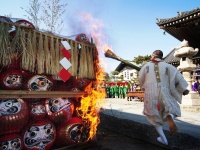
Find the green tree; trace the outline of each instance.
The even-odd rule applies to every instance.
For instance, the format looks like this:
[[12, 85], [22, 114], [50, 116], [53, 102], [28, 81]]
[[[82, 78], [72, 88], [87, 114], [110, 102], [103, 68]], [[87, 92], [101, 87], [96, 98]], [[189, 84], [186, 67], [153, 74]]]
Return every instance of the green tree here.
[[119, 72], [114, 70], [114, 71], [111, 72], [112, 75], [118, 75], [119, 73]]
[[140, 55], [136, 57], [134, 57], [133, 62], [137, 64], [137, 65], [141, 65], [145, 64], [145, 63], [150, 61], [151, 57], [151, 55], [140, 56]]

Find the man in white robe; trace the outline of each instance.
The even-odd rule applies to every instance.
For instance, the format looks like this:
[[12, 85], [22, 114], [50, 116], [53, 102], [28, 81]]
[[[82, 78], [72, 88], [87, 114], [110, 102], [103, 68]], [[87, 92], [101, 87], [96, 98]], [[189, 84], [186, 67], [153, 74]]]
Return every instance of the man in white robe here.
[[168, 142], [163, 131], [162, 127], [166, 121], [168, 122], [169, 128], [171, 133], [176, 133], [178, 129], [174, 121], [174, 117], [180, 117], [181, 115], [180, 105], [182, 100], [182, 95], [186, 95], [190, 92], [187, 89], [188, 84], [187, 83], [180, 72], [173, 66], [163, 61], [162, 62], [163, 53], [160, 49], [153, 52], [151, 61], [144, 65], [139, 72], [139, 76], [138, 78], [140, 83], [140, 87], [145, 90], [144, 97], [144, 108], [143, 113], [147, 118], [147, 119], [156, 129], [159, 134], [157, 141], [168, 146]]

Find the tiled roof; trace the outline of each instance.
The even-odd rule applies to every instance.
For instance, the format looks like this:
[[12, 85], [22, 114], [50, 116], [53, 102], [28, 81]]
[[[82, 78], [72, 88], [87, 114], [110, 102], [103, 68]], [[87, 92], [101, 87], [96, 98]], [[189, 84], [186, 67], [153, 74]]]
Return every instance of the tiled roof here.
[[[196, 8], [189, 11], [182, 12], [178, 12], [178, 15], [174, 17], [163, 19], [157, 19], [157, 25], [167, 33], [168, 33], [180, 41], [183, 41], [184, 39], [188, 41], [190, 47], [196, 48], [200, 48], [200, 8]], [[171, 62], [178, 61], [178, 58], [175, 58], [172, 53], [173, 53], [173, 51], [168, 54], [165, 59], [167, 62]], [[196, 55], [191, 58], [195, 58], [200, 57], [200, 50]]]
[[177, 12], [178, 14], [177, 16], [169, 18], [161, 19], [157, 19], [157, 23], [160, 27], [160, 25], [170, 23], [168, 24], [169, 26], [171, 22], [171, 25], [174, 24], [178, 23], [187, 22], [187, 21], [198, 17], [199, 15], [200, 17], [200, 9], [198, 6], [197, 8], [189, 11], [181, 12]]
[[174, 53], [176, 49], [174, 49], [176, 48], [172, 49], [168, 55], [163, 58], [165, 62], [170, 63], [179, 62], [180, 60], [181, 59], [174, 56]]

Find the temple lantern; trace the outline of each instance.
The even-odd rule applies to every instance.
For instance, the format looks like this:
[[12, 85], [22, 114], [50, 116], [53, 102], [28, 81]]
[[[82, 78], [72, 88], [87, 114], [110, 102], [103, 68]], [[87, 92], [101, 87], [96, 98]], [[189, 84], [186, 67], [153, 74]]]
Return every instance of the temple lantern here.
[[24, 129], [22, 132], [22, 137], [25, 150], [50, 150], [52, 147], [55, 141], [56, 135], [56, 129], [54, 125], [50, 120], [46, 119], [41, 119], [43, 120], [29, 122], [29, 123]]
[[11, 133], [20, 132], [22, 128], [26, 125], [29, 119], [29, 114], [28, 107], [26, 103], [26, 102], [21, 99], [10, 98], [8, 99], [0, 99], [0, 135]]

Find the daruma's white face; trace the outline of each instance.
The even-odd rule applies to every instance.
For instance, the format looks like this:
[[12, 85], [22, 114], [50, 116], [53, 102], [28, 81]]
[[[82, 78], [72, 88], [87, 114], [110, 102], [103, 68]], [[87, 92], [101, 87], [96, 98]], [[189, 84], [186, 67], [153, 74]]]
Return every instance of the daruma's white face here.
[[0, 116], [7, 116], [16, 114], [21, 110], [21, 106], [20, 102], [16, 99], [2, 99], [4, 100], [0, 100]]
[[30, 79], [28, 84], [29, 90], [34, 91], [48, 91], [52, 89], [53, 83], [45, 77], [43, 76], [35, 76], [31, 79]]
[[18, 87], [22, 85], [22, 76], [14, 74], [13, 75], [9, 75], [5, 77], [4, 82], [5, 86], [10, 87]]
[[21, 148], [21, 140], [19, 138], [15, 138], [13, 139], [8, 141], [4, 141], [1, 143], [0, 144], [0, 150], [20, 150]]
[[24, 142], [25, 146], [31, 148], [36, 147], [40, 148], [39, 149], [43, 147], [43, 148], [54, 139], [55, 135], [54, 133], [54, 129], [52, 125], [48, 123], [48, 124], [43, 125], [39, 126], [32, 126], [29, 128], [27, 130], [24, 135]]

